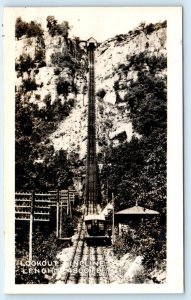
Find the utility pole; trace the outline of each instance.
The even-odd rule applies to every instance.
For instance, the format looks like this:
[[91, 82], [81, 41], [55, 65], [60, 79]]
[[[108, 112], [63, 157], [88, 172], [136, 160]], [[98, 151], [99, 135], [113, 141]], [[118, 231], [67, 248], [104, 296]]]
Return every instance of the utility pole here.
[[56, 211], [56, 238], [58, 238], [59, 230], [59, 196], [60, 198], [59, 188], [57, 191], [57, 196]]
[[32, 248], [33, 240], [32, 242], [33, 238], [33, 226], [34, 210], [35, 194], [35, 193], [36, 192], [32, 191], [31, 196], [31, 211], [30, 215], [29, 228], [29, 261], [32, 261]]
[[60, 230], [59, 235], [61, 239], [62, 231], [62, 200], [61, 198], [60, 205], [60, 228], [59, 228]]
[[115, 231], [114, 216], [114, 198], [115, 200], [114, 195], [112, 192], [112, 203], [113, 207], [112, 222], [112, 241], [114, 245], [115, 239]]
[[68, 188], [67, 195], [67, 215], [71, 214], [70, 213], [70, 206], [69, 202], [70, 202], [69, 194], [69, 190]]

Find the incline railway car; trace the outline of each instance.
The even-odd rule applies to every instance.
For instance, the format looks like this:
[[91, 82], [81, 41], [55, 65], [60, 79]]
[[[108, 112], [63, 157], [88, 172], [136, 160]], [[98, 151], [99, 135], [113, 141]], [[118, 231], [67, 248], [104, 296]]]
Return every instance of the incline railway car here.
[[103, 245], [110, 245], [111, 243], [111, 239], [107, 232], [107, 228], [106, 223], [105, 216], [100, 214], [90, 214], [86, 216], [85, 217], [84, 219], [86, 227], [86, 231], [85, 238], [87, 245], [98, 245], [96, 246]]

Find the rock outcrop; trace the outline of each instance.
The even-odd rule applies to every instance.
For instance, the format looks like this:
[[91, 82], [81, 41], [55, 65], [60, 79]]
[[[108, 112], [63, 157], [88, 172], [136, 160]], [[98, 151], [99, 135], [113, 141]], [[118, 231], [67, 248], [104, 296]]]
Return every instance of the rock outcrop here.
[[[68, 37], [60, 35], [51, 36], [47, 31], [40, 37], [31, 37], [29, 38], [24, 36], [16, 41], [16, 68], [17, 72], [16, 85], [16, 91], [20, 96], [20, 101], [25, 105], [29, 103], [33, 103], [37, 104], [40, 110], [48, 104], [52, 105], [57, 102], [61, 103], [61, 106], [73, 100], [73, 105], [69, 114], [57, 124], [57, 128], [48, 137], [50, 144], [54, 146], [55, 151], [62, 149], [66, 150], [69, 154], [74, 152], [78, 154], [81, 161], [86, 157], [87, 125], [87, 110], [88, 70], [88, 59], [85, 47], [79, 44], [79, 40], [73, 40]], [[128, 92], [131, 87], [136, 85], [140, 72], [151, 73], [155, 78], [160, 77], [164, 78], [167, 72], [166, 67], [157, 67], [156, 62], [158, 58], [166, 58], [166, 22], [148, 25], [142, 24], [133, 31], [131, 31], [125, 35], [118, 35], [100, 44], [96, 50], [95, 55], [96, 90], [97, 144], [97, 152], [102, 153], [106, 147], [115, 146], [119, 146], [122, 142], [131, 141], [133, 136], [140, 138], [141, 135], [134, 130], [132, 121], [129, 115], [128, 100]]]

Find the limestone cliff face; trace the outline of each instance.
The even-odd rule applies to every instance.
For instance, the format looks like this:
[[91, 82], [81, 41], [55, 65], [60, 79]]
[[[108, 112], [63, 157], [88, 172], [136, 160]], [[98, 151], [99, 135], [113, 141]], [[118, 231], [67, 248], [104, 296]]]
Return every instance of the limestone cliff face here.
[[[96, 86], [98, 91], [97, 95], [102, 95], [102, 97], [98, 97], [98, 114], [100, 122], [105, 130], [100, 130], [98, 134], [98, 140], [102, 140], [104, 133], [104, 131], [107, 132], [107, 140], [117, 146], [121, 140], [125, 140], [130, 141], [133, 135], [140, 137], [134, 130], [128, 112], [128, 91], [132, 85], [136, 85], [138, 79], [138, 75], [140, 70], [145, 73], [151, 73], [149, 63], [140, 64], [142, 63], [135, 60], [142, 55], [146, 61], [153, 57], [159, 58], [167, 56], [166, 47], [166, 23], [155, 24], [152, 28], [152, 32], [149, 32], [140, 27], [133, 32], [130, 32], [126, 35], [121, 35], [108, 40], [100, 45], [96, 54]], [[165, 77], [167, 72], [166, 68], [162, 69], [156, 68], [154, 76]], [[110, 126], [107, 125], [109, 121]]]
[[[74, 40], [58, 35], [53, 37], [46, 32], [45, 31], [43, 37], [35, 37], [27, 38], [23, 37], [16, 41], [16, 66], [22, 65], [17, 72], [16, 85], [16, 91], [21, 93], [21, 101], [28, 103], [36, 103], [40, 108], [46, 105], [46, 97], [51, 98], [51, 105], [58, 97], [62, 103], [70, 99], [74, 99], [78, 94], [86, 94], [87, 88], [87, 80], [86, 76], [87, 64], [87, 56], [83, 48]], [[23, 86], [23, 82], [35, 83], [34, 87], [31, 87], [25, 91]], [[28, 62], [28, 68], [21, 69], [23, 64]]]
[[[86, 155], [87, 129], [87, 109], [88, 69], [88, 63], [87, 54], [85, 48], [76, 41], [59, 35], [52, 37], [48, 32], [44, 32], [43, 37], [22, 38], [16, 41], [16, 64], [20, 64], [23, 61], [29, 60], [30, 66], [27, 70], [17, 70], [16, 90], [21, 96], [22, 103], [36, 103], [40, 109], [45, 106], [49, 101], [52, 105], [56, 101], [62, 104], [72, 100], [74, 104], [68, 116], [57, 125], [57, 129], [49, 135], [49, 141], [54, 147], [55, 151], [62, 149], [66, 150], [68, 154], [75, 153], [79, 155], [79, 159], [83, 160]], [[129, 116], [128, 103], [128, 90], [134, 85], [136, 85], [140, 72], [151, 73], [156, 78], [166, 76], [166, 67], [162, 68], [157, 66], [156, 62], [157, 58], [166, 58], [167, 54], [166, 47], [166, 22], [153, 25], [154, 24], [147, 25], [143, 24], [134, 30], [124, 35], [119, 35], [108, 40], [100, 44], [95, 52], [96, 96], [97, 136], [97, 149], [98, 153], [104, 152], [105, 147], [117, 146], [126, 141], [130, 141], [133, 136], [141, 137], [133, 128], [132, 121]], [[29, 89], [24, 86], [29, 82]]]
[[[140, 135], [134, 131], [128, 112], [128, 89], [131, 85], [136, 84], [139, 70], [135, 66], [137, 62], [132, 62], [132, 58], [142, 54], [149, 59], [152, 57], [166, 57], [166, 23], [157, 24], [152, 28], [152, 32], [148, 33], [140, 28], [128, 34], [115, 37], [99, 45], [95, 53], [96, 62], [95, 65], [97, 98], [96, 96], [97, 118], [97, 149], [98, 153], [103, 151], [104, 147], [112, 145], [116, 146], [125, 141], [130, 141], [133, 135], [139, 137]], [[57, 131], [50, 136], [56, 150], [62, 147], [68, 151], [74, 151], [80, 153], [80, 159], [84, 158], [86, 154], [87, 122], [87, 95], [83, 96], [80, 93], [77, 98], [77, 102], [75, 107], [69, 116], [59, 126]], [[161, 70], [156, 68], [154, 76], [158, 76], [162, 77], [166, 76], [166, 68]], [[145, 63], [141, 70], [146, 73], [151, 71], [149, 65]], [[116, 89], [116, 85], [119, 87]]]

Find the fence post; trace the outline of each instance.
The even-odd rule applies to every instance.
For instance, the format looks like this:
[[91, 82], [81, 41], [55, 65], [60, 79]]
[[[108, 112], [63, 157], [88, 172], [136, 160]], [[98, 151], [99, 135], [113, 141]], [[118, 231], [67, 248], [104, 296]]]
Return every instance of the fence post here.
[[32, 261], [32, 250], [33, 238], [32, 240], [33, 236], [33, 227], [34, 211], [34, 207], [35, 197], [35, 193], [36, 192], [32, 191], [31, 196], [31, 211], [30, 215], [29, 230], [29, 261]]
[[60, 195], [59, 188], [57, 192], [57, 196], [56, 211], [56, 238], [58, 238], [59, 228], [59, 203]]

